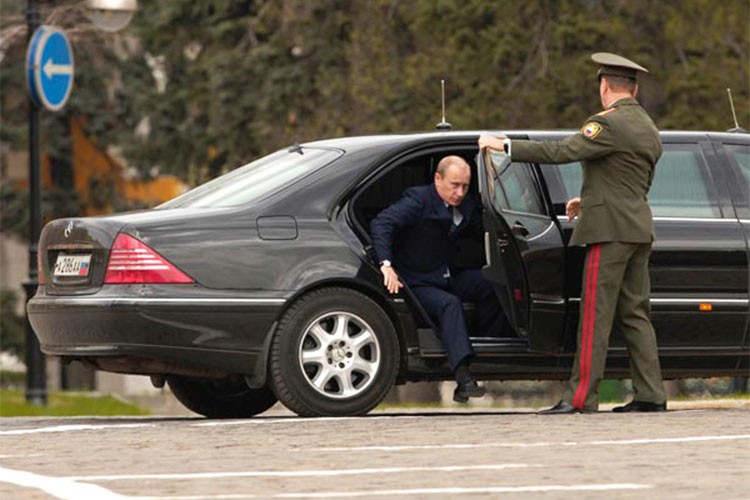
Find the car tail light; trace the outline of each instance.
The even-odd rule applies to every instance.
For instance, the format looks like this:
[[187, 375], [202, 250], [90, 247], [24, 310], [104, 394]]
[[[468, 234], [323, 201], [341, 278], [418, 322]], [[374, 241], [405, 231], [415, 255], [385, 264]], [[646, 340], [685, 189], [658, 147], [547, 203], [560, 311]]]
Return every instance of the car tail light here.
[[193, 280], [152, 249], [139, 240], [126, 234], [121, 233], [116, 237], [111, 250], [105, 276], [104, 283], [109, 284], [156, 283], [195, 283]]

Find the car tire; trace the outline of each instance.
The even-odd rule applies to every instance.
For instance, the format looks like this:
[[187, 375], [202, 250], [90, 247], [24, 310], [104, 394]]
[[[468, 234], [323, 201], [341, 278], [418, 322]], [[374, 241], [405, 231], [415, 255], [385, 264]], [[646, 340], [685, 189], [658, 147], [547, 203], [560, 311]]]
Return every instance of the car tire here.
[[327, 288], [311, 292], [298, 299], [283, 315], [272, 343], [270, 357], [271, 385], [278, 399], [288, 408], [299, 415], [308, 417], [362, 415], [374, 408], [386, 395], [393, 385], [399, 366], [400, 355], [399, 342], [395, 329], [389, 317], [377, 303], [362, 293], [344, 288]]
[[278, 401], [270, 389], [266, 388], [253, 389], [248, 387], [243, 380], [224, 379], [220, 380], [171, 375], [166, 378], [170, 388], [175, 397], [186, 407], [192, 411], [210, 418], [247, 418], [260, 414], [272, 407]]

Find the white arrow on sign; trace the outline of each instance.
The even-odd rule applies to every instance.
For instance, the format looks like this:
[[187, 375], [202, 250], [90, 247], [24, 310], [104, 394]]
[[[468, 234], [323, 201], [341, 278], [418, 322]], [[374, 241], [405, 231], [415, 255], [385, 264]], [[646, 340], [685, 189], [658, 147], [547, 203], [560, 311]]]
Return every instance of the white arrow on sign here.
[[55, 75], [73, 75], [73, 69], [71, 64], [57, 64], [53, 63], [52, 59], [48, 59], [43, 68], [43, 72], [47, 78], [51, 78]]

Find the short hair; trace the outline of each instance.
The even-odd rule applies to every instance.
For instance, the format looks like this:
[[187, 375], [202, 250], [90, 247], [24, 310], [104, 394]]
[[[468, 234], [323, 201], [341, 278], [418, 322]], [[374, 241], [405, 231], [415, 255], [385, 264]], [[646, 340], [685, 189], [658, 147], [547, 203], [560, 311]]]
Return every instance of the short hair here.
[[446, 170], [452, 165], [457, 165], [464, 166], [470, 168], [466, 160], [460, 156], [454, 155], [450, 155], [441, 159], [437, 166], [436, 173], [437, 173], [444, 177]]
[[630, 78], [614, 75], [602, 75], [601, 78], [605, 78], [609, 84], [611, 89], [616, 92], [622, 92], [626, 91], [631, 94], [635, 93], [636, 81]]

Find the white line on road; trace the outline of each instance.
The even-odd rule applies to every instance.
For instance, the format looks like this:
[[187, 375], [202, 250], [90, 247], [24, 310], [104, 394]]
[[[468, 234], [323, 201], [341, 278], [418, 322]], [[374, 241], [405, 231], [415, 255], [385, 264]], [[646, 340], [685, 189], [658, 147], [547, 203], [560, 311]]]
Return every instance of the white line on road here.
[[65, 479], [77, 481], [111, 481], [141, 479], [155, 480], [160, 479], [209, 479], [243, 477], [325, 477], [372, 474], [386, 474], [424, 472], [459, 472], [485, 470], [495, 470], [540, 467], [540, 465], [518, 464], [490, 464], [486, 465], [464, 466], [424, 467], [399, 467], [377, 468], [348, 469], [312, 470], [280, 471], [258, 471], [224, 472], [144, 474], [101, 475], [95, 476], [69, 476]]
[[39, 433], [53, 433], [79, 431], [90, 430], [95, 430], [113, 428], [126, 428], [149, 427], [153, 427], [155, 424], [104, 424], [102, 425], [65, 425], [27, 429], [23, 429], [0, 431], [0, 435], [19, 435]]
[[183, 496], [136, 497], [140, 500], [198, 500], [202, 499], [225, 500], [267, 498], [289, 499], [294, 498], [348, 498], [378, 496], [442, 495], [481, 494], [566, 492], [603, 491], [632, 490], [651, 489], [654, 485], [626, 483], [613, 483], [611, 484], [570, 485], [497, 486], [461, 488], [457, 487], [443, 488], [423, 488], [380, 490], [319, 492], [311, 492], [268, 494]]
[[554, 442], [510, 443], [478, 443], [426, 445], [394, 445], [390, 446], [382, 445], [347, 447], [323, 447], [309, 448], [314, 451], [393, 451], [443, 449], [466, 449], [489, 448], [515, 448], [571, 446], [606, 445], [629, 445], [663, 443], [674, 443], [731, 440], [741, 440], [750, 439], [750, 435], [721, 435], [717, 436], [694, 436], [671, 438], [662, 438], [640, 439], [575, 442], [576, 441]]
[[382, 420], [386, 419], [390, 420], [399, 419], [419, 419], [425, 417], [418, 415], [380, 416], [374, 416], [369, 415], [365, 416], [339, 417], [318, 417], [314, 418], [300, 417], [291, 417], [269, 418], [239, 420], [203, 422], [190, 425], [194, 427], [211, 427], [226, 426], [249, 425], [279, 424], [298, 423], [303, 423], [310, 425], [318, 423], [335, 422], [341, 422], [351, 420], [357, 420], [364, 423], [375, 420]]
[[66, 478], [50, 477], [24, 471], [21, 471], [0, 467], [0, 482], [10, 483], [20, 486], [39, 489], [52, 496], [66, 500], [92, 499], [103, 500], [120, 500], [130, 498], [130, 497], [120, 495], [100, 486], [96, 485], [80, 483]]

